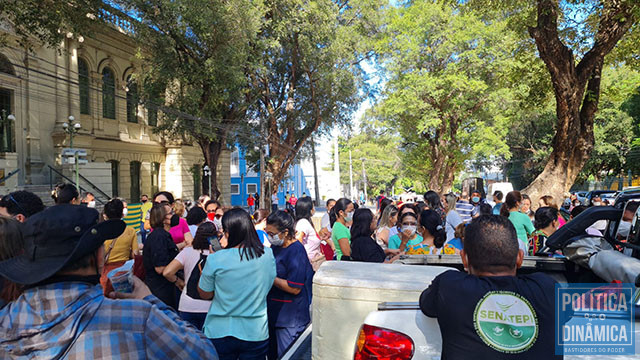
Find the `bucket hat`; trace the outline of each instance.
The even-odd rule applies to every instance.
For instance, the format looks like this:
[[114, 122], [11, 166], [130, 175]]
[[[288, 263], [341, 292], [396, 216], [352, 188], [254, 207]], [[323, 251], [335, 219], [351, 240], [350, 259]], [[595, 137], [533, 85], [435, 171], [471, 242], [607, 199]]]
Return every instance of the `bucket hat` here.
[[0, 262], [0, 274], [15, 283], [27, 285], [36, 284], [54, 275], [66, 265], [92, 253], [101, 246], [105, 240], [117, 238], [124, 232], [126, 225], [122, 220], [109, 220], [99, 223], [99, 214], [97, 210], [78, 205], [60, 204], [46, 209], [28, 218], [23, 227], [23, 235], [25, 246], [24, 251], [18, 256]]

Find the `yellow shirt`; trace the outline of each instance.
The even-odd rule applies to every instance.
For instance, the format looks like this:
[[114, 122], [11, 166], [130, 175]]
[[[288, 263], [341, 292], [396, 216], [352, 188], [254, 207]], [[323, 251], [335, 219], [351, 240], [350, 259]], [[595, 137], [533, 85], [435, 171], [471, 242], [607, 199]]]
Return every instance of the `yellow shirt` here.
[[141, 205], [141, 221], [144, 222], [145, 220], [149, 220], [147, 218], [147, 215], [149, 211], [152, 207], [153, 205], [152, 201], [147, 201], [147, 202]]
[[[108, 263], [112, 263], [120, 261], [126, 261], [130, 259], [130, 255], [132, 251], [137, 251], [138, 247], [136, 233], [135, 229], [129, 226], [127, 226], [122, 234], [118, 237], [116, 242], [109, 256]], [[104, 244], [105, 255], [114, 240], [106, 240]]]

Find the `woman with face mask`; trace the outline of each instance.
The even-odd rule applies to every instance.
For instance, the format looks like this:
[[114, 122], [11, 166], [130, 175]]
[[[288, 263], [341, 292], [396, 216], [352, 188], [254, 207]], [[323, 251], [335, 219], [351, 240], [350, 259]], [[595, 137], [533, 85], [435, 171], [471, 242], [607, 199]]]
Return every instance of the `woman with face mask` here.
[[[351, 242], [352, 258], [354, 261], [386, 263], [395, 261], [400, 256], [398, 255], [387, 261], [387, 256], [386, 252], [376, 241], [373, 236], [377, 226], [377, 221], [372, 211], [367, 208], [360, 208], [355, 211], [352, 225], [350, 230], [351, 234]], [[385, 208], [386, 213], [389, 207]], [[396, 254], [399, 251], [395, 250]], [[388, 251], [395, 251], [388, 249]]]
[[169, 232], [171, 228], [174, 214], [172, 208], [169, 204], [155, 202], [151, 209], [149, 216], [149, 221], [153, 230], [146, 239], [143, 254], [143, 263], [145, 271], [145, 282], [153, 294], [161, 300], [167, 305], [177, 310], [177, 303], [178, 293], [184, 286], [184, 280], [177, 277], [172, 283], [162, 275], [166, 266], [177, 256], [179, 252]]
[[531, 221], [534, 221], [535, 211], [534, 213], [531, 209], [531, 200], [529, 196], [525, 194], [521, 194], [522, 200], [521, 204], [520, 211], [521, 212], [525, 214], [529, 217]]
[[[401, 215], [398, 223], [399, 233], [393, 236], [389, 240], [389, 249], [399, 249], [401, 252], [406, 250], [406, 248], [416, 245], [422, 242], [424, 239], [417, 233], [418, 219], [417, 215], [413, 212], [406, 212]], [[399, 237], [401, 233], [403, 236]]]
[[336, 260], [350, 260], [351, 253], [350, 242], [350, 234], [349, 227], [353, 219], [354, 209], [354, 204], [348, 198], [341, 198], [335, 204], [330, 213], [330, 220], [332, 228], [332, 233], [331, 237], [335, 247]]
[[276, 264], [276, 278], [267, 298], [267, 304], [269, 331], [269, 348], [268, 359], [278, 359], [289, 346], [304, 330], [310, 321], [309, 309], [311, 298], [313, 271], [304, 246], [295, 237], [294, 220], [289, 214], [283, 211], [277, 211], [267, 217], [266, 230], [270, 240]]
[[529, 255], [534, 255], [543, 248], [547, 240], [559, 227], [559, 218], [558, 209], [551, 207], [540, 207], [535, 214], [535, 225], [536, 229], [529, 243]]
[[[131, 259], [138, 254], [138, 243], [135, 229], [129, 226], [127, 226], [122, 234], [118, 237], [114, 239], [105, 241], [104, 246], [104, 266], [100, 281], [105, 295], [109, 294], [113, 289], [110, 282], [108, 281], [107, 274], [112, 270], [122, 266], [127, 261]], [[114, 198], [105, 204], [103, 211], [103, 216], [104, 220], [121, 219], [125, 216], [124, 210], [126, 210], [125, 203], [118, 198]]]
[[432, 210], [424, 210], [420, 216], [420, 225], [418, 228], [418, 232], [422, 235], [423, 241], [414, 245], [407, 246], [406, 253], [410, 255], [418, 255], [439, 254], [443, 253], [448, 254], [455, 254], [455, 250], [452, 246], [447, 247], [448, 251], [442, 251], [446, 240], [446, 232], [442, 222], [440, 214]]

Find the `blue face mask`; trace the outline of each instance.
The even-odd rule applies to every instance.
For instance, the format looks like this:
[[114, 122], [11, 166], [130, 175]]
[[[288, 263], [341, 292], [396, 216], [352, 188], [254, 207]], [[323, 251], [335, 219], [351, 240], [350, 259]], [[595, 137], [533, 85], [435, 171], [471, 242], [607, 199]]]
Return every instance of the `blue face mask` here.
[[474, 197], [472, 197], [472, 202], [477, 203], [481, 202], [480, 201], [480, 198], [476, 196]]

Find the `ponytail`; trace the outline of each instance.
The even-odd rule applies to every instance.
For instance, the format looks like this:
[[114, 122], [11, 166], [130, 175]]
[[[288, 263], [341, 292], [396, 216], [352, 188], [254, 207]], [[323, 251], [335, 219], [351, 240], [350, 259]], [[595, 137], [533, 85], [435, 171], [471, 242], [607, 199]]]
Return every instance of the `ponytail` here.
[[440, 225], [436, 227], [436, 232], [433, 234], [434, 238], [434, 244], [436, 248], [442, 248], [444, 244], [446, 241], [446, 233], [445, 229], [443, 225]]
[[338, 215], [339, 211], [346, 211], [347, 206], [352, 203], [350, 199], [344, 198], [340, 198], [340, 199], [336, 201], [336, 203], [329, 213], [331, 227], [334, 227], [333, 226], [337, 220]]
[[[434, 238], [434, 244], [436, 248], [442, 248], [446, 240], [446, 234], [445, 227], [443, 223], [439, 214], [435, 211], [429, 209], [422, 212], [420, 216], [420, 225], [428, 231]], [[404, 214], [410, 214], [409, 212]]]
[[517, 207], [517, 203], [522, 201], [522, 196], [520, 192], [518, 191], [512, 191], [507, 194], [503, 205], [501, 206], [500, 211], [500, 215], [505, 217], [509, 217], [510, 211], [512, 209]]

